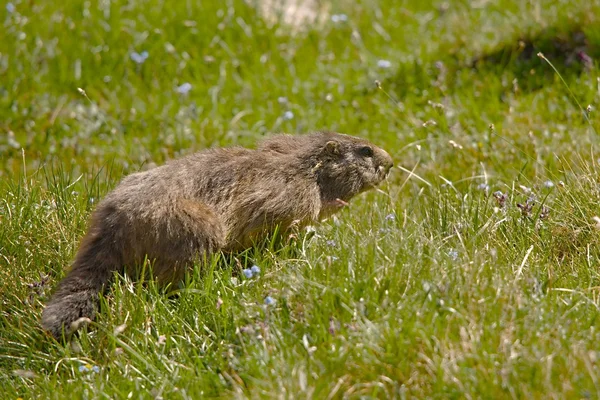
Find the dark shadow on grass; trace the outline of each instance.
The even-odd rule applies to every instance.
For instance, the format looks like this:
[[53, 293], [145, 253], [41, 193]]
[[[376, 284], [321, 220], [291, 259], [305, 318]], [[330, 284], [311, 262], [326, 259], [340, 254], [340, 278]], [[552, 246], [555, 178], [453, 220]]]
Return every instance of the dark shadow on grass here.
[[483, 72], [495, 71], [499, 73], [511, 73], [519, 90], [526, 92], [532, 92], [540, 89], [555, 79], [556, 73], [537, 54], [542, 53], [556, 68], [567, 81], [592, 68], [596, 59], [600, 58], [600, 46], [592, 40], [577, 26], [571, 26], [567, 30], [551, 27], [536, 33], [505, 44], [488, 54], [484, 54], [472, 60], [470, 67]]

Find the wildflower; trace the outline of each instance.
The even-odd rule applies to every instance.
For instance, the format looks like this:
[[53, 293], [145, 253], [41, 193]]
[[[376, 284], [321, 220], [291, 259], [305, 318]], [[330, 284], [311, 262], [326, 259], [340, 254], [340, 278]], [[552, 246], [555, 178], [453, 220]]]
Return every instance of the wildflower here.
[[337, 247], [337, 245], [336, 241], [332, 240], [327, 240], [326, 244], [331, 247]]
[[283, 119], [286, 120], [290, 120], [294, 118], [294, 115], [292, 111], [286, 111], [283, 115]]
[[87, 373], [91, 372], [98, 373], [100, 372], [100, 368], [97, 366], [92, 366], [92, 365], [88, 363], [89, 364], [82, 365], [78, 367], [79, 372], [83, 373]]
[[458, 258], [458, 252], [456, 250], [452, 249], [448, 252], [448, 256], [454, 261], [456, 261]]
[[259, 266], [255, 265], [254, 264], [251, 268], [251, 272], [256, 276], [260, 274], [261, 271]]
[[396, 217], [394, 213], [389, 213], [391, 214], [386, 215], [385, 220], [388, 221], [395, 221]]
[[244, 275], [247, 279], [249, 279], [253, 277], [253, 273], [251, 269], [243, 269], [242, 271]]
[[543, 183], [545, 184], [543, 184], [545, 188], [551, 188], [555, 186], [553, 182], [549, 180], [547, 181]]
[[344, 22], [345, 22], [349, 19], [348, 18], [346, 14], [335, 14], [331, 16], [331, 21], [335, 23]]
[[[592, 57], [589, 56], [585, 51], [581, 50], [577, 52], [577, 56], [578, 58], [586, 68], [592, 68], [594, 63]], [[590, 105], [587, 107], [591, 109]]]
[[549, 215], [550, 211], [548, 207], [544, 206], [543, 206], [539, 216], [540, 219], [546, 219]]
[[15, 7], [13, 3], [9, 2], [6, 5], [6, 9], [8, 13], [13, 13], [15, 11]]
[[141, 53], [133, 52], [130, 55], [131, 59], [138, 64], [141, 64], [145, 62], [149, 55], [150, 54], [146, 51], [142, 51]]
[[483, 191], [487, 193], [489, 189], [490, 188], [488, 184], [484, 183], [482, 183], [477, 186], [477, 188], [478, 190]]
[[532, 210], [535, 203], [534, 198], [530, 197], [526, 200], [526, 204], [522, 204], [518, 203], [517, 206], [521, 211], [523, 216], [525, 217], [529, 216]]
[[276, 300], [271, 297], [272, 296], [267, 296], [264, 301], [267, 306], [272, 306], [276, 304]]
[[499, 207], [501, 208], [504, 207], [506, 201], [508, 197], [507, 194], [503, 194], [501, 191], [497, 191], [493, 193], [493, 195], [497, 202]]
[[391, 63], [391, 62], [387, 60], [382, 59], [377, 62], [378, 67], [384, 69], [390, 68], [392, 64]]
[[192, 88], [192, 85], [189, 83], [187, 82], [177, 87], [176, 91], [180, 94], [185, 95], [187, 95]]
[[284, 105], [288, 103], [288, 101], [287, 97], [285, 97], [281, 96], [280, 98], [279, 96], [277, 100], [280, 105]]

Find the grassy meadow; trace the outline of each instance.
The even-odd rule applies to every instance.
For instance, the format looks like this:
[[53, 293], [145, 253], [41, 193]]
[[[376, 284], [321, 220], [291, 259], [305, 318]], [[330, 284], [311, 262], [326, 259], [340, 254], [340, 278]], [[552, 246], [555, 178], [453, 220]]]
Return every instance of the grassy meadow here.
[[[597, 143], [600, 124], [600, 1], [486, 0], [439, 1], [419, 0], [297, 1], [309, 16], [290, 18], [276, 1], [66, 0], [62, 2], [13, 0], [0, 7], [0, 392], [2, 399], [59, 398], [316, 398], [600, 398], [600, 157]], [[347, 209], [298, 238], [293, 246], [248, 252], [236, 260], [215, 258], [191, 272], [175, 297], [166, 296], [152, 283], [138, 284], [123, 276], [110, 290], [93, 325], [67, 346], [52, 340], [38, 325], [43, 307], [71, 261], [95, 204], [125, 175], [207, 147], [239, 144], [252, 147], [260, 138], [275, 132], [301, 133], [322, 128], [365, 137], [389, 151], [397, 164], [384, 186], [355, 199]], [[259, 265], [259, 275], [247, 279], [240, 269]]]

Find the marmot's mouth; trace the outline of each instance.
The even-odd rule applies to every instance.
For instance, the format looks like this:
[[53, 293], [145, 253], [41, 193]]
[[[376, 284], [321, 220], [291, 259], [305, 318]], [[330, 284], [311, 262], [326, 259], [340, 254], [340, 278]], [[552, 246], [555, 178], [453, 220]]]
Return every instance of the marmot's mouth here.
[[386, 179], [389, 175], [391, 168], [387, 168], [382, 165], [381, 165], [377, 167], [377, 175], [379, 179], [379, 183], [380, 182]]

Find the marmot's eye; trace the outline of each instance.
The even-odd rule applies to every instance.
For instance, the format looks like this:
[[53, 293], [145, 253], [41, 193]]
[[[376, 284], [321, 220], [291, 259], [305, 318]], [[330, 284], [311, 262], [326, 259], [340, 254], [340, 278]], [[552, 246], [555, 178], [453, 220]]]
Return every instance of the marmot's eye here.
[[369, 146], [363, 146], [365, 147], [361, 147], [358, 151], [361, 156], [366, 157], [372, 157], [373, 155], [373, 149]]

